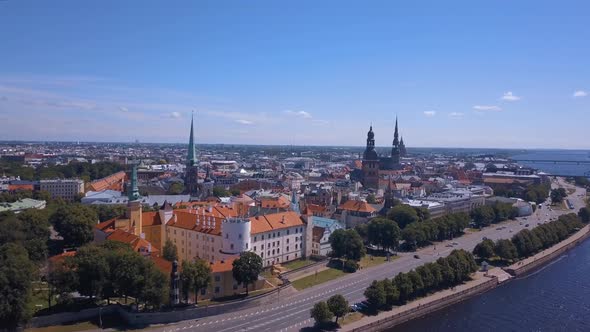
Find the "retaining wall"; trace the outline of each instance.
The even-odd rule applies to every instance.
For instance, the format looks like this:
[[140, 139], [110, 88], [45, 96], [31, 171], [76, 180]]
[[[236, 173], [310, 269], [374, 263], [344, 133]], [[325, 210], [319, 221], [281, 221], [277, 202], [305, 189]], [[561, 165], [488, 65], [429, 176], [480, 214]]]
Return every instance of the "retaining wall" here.
[[511, 265], [511, 266], [504, 268], [504, 270], [514, 276], [519, 276], [533, 271], [548, 263], [579, 244], [590, 236], [590, 225], [588, 225], [561, 242], [533, 256]]
[[[412, 302], [406, 305], [407, 309], [400, 311], [391, 315], [355, 328], [349, 329], [345, 325], [343, 331], [365, 332], [382, 331], [410, 320], [421, 317], [428, 314], [444, 308], [451, 305], [465, 300], [471, 297], [494, 288], [498, 285], [498, 281], [497, 277], [492, 277], [485, 281], [463, 290], [456, 293], [451, 293], [447, 296], [425, 303], [418, 305]], [[445, 290], [444, 292], [449, 292], [449, 290]], [[415, 302], [423, 301], [422, 299]]]

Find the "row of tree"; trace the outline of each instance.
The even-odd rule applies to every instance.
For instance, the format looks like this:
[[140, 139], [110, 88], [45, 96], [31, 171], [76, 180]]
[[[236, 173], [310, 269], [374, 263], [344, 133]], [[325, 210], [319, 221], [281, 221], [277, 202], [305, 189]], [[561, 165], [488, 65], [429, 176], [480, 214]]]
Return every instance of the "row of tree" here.
[[71, 162], [66, 165], [46, 165], [35, 168], [28, 167], [16, 162], [0, 161], [0, 169], [8, 176], [18, 176], [23, 180], [35, 180], [61, 178], [80, 178], [86, 181], [91, 181], [105, 177], [124, 169], [124, 166], [118, 163], [104, 161], [96, 163], [80, 162]]
[[528, 186], [524, 191], [520, 192], [516, 192], [510, 189], [503, 188], [499, 187], [494, 189], [494, 193], [496, 196], [511, 197], [518, 197], [527, 201], [531, 202], [535, 202], [538, 204], [545, 202], [549, 195], [550, 188], [549, 184], [544, 183], [542, 184], [533, 184]]
[[551, 200], [553, 204], [561, 203], [567, 197], [567, 193], [565, 189], [563, 188], [555, 188], [557, 189], [552, 189], [550, 193]]
[[366, 254], [366, 250], [362, 238], [355, 229], [338, 229], [331, 234], [329, 238], [332, 250], [331, 255], [334, 258], [356, 261], [360, 261]]
[[156, 267], [152, 260], [146, 258], [134, 251], [126, 244], [118, 242], [107, 241], [101, 245], [90, 244], [79, 248], [74, 256], [70, 256], [55, 260], [51, 262], [47, 279], [50, 290], [50, 300], [53, 294], [59, 294], [58, 298], [64, 301], [68, 299], [70, 293], [75, 291], [92, 299], [109, 299], [115, 297], [131, 297], [135, 299], [137, 304], [143, 304], [147, 307], [157, 308], [166, 302], [168, 291], [168, 277]]
[[498, 223], [509, 219], [513, 219], [518, 217], [518, 209], [514, 207], [509, 203], [503, 203], [498, 201], [491, 205], [484, 205], [474, 208], [471, 212], [471, 216], [475, 225], [480, 228], [488, 226], [491, 224]]
[[416, 298], [444, 289], [455, 286], [465, 281], [470, 279], [470, 275], [476, 271], [478, 267], [472, 254], [463, 250], [453, 250], [449, 256], [440, 258], [435, 262], [425, 264], [407, 273], [400, 273], [392, 279], [374, 280], [370, 286], [365, 290], [364, 294], [372, 310], [388, 310], [395, 305], [401, 305]]
[[414, 250], [418, 247], [426, 246], [435, 241], [441, 241], [454, 238], [463, 234], [465, 228], [468, 227], [470, 220], [469, 216], [465, 213], [453, 213], [441, 217], [420, 222], [411, 223], [401, 231], [401, 237], [404, 241], [405, 246], [409, 250]]
[[347, 300], [340, 294], [332, 295], [326, 302], [322, 301], [315, 303], [313, 307], [310, 311], [310, 315], [316, 321], [316, 325], [320, 325], [325, 324], [331, 321], [334, 316], [336, 318], [334, 323], [337, 323], [339, 318], [345, 316], [349, 311], [349, 305]]
[[489, 239], [485, 239], [474, 248], [473, 253], [478, 257], [482, 259], [489, 259], [494, 257], [498, 257], [503, 260], [509, 262], [529, 257], [565, 239], [585, 225], [575, 213], [568, 214], [560, 216], [557, 220], [537, 226], [532, 230], [526, 229], [522, 230], [516, 234], [510, 239], [502, 239], [495, 242]]

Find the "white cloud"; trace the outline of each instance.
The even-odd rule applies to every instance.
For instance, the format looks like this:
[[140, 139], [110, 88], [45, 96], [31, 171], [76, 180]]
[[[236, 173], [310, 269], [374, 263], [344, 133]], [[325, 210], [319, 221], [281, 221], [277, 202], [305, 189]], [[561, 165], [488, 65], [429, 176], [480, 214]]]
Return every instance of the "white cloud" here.
[[521, 99], [521, 97], [515, 95], [510, 91], [506, 92], [505, 92], [503, 96], [502, 95], [501, 100], [508, 101], [517, 101]]
[[175, 111], [173, 112], [172, 112], [169, 114], [171, 118], [175, 118], [177, 119], [181, 117], [182, 116], [180, 112]]
[[589, 94], [585, 91], [581, 90], [578, 90], [574, 92], [573, 95], [574, 98], [581, 97], [585, 97]]
[[449, 112], [449, 117], [454, 118], [462, 118], [464, 114], [465, 113], [457, 112], [451, 112], [450, 114]]
[[432, 117], [436, 115], [436, 111], [425, 111], [423, 112], [425, 116], [430, 117]]
[[122, 112], [127, 112], [129, 111], [127, 107], [125, 107], [121, 106], [120, 108], [119, 106], [119, 110]]
[[284, 113], [295, 116], [307, 119], [311, 119], [312, 117], [313, 116], [309, 113], [305, 111], [299, 111], [285, 110]]
[[235, 122], [246, 125], [251, 125], [255, 123], [253, 122], [248, 120], [242, 119], [238, 119], [236, 120], [235, 121]]
[[477, 111], [502, 111], [502, 110], [499, 106], [491, 105], [477, 105], [473, 106], [473, 109]]
[[329, 125], [329, 121], [325, 120], [313, 120], [312, 123], [313, 126], [324, 126]]

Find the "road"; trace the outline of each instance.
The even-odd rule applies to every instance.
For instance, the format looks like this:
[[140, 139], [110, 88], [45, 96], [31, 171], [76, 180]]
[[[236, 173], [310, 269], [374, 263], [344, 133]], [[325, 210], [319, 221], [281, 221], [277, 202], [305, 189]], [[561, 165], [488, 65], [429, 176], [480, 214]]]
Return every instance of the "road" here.
[[[204, 331], [209, 330], [217, 332], [251, 331], [295, 331], [314, 325], [309, 312], [314, 303], [327, 298], [335, 294], [342, 294], [351, 304], [364, 300], [364, 290], [372, 281], [387, 278], [392, 278], [400, 272], [405, 272], [449, 254], [453, 249], [464, 249], [470, 251], [485, 237], [494, 240], [502, 238], [509, 238], [527, 226], [531, 228], [565, 213], [575, 212], [584, 205], [585, 190], [566, 183], [561, 179], [552, 183], [553, 189], [561, 185], [566, 188], [575, 188], [576, 192], [568, 197], [574, 205], [575, 210], [565, 210], [549, 209], [545, 206], [539, 209], [531, 216], [508, 221], [485, 228], [480, 231], [466, 234], [459, 238], [443, 242], [439, 242], [435, 245], [423, 248], [414, 253], [401, 253], [397, 260], [370, 268], [364, 269], [337, 279], [300, 291], [293, 295], [282, 297], [278, 297], [276, 302], [269, 304], [191, 321], [185, 321], [150, 330], [161, 331]], [[415, 253], [419, 255], [419, 259], [414, 258]], [[452, 245], [453, 241], [459, 244]]]

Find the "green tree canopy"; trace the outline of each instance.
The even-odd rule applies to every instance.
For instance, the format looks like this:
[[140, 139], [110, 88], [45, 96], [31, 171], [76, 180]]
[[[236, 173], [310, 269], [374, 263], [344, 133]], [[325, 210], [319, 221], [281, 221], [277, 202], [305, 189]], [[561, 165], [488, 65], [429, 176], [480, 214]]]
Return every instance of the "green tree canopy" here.
[[397, 224], [391, 220], [383, 218], [378, 218], [373, 219], [368, 223], [367, 228], [368, 239], [370, 243], [378, 246], [386, 250], [397, 247], [401, 238], [401, 232]]
[[177, 251], [177, 246], [169, 239], [167, 239], [164, 245], [163, 252], [163, 258], [171, 262], [178, 260]]
[[494, 249], [494, 243], [491, 239], [486, 239], [481, 242], [477, 244], [472, 253], [482, 259], [489, 259], [495, 256]]
[[244, 283], [246, 286], [246, 292], [248, 295], [248, 285], [255, 282], [262, 270], [262, 259], [258, 255], [253, 252], [241, 252], [239, 259], [234, 260], [233, 264], [232, 273], [235, 280], [239, 283]]
[[27, 250], [19, 244], [11, 243], [7, 243], [0, 246], [0, 329], [5, 328], [10, 329], [15, 328], [17, 324], [24, 322], [30, 317], [29, 303], [31, 299], [31, 283], [35, 274], [34, 264], [29, 260]]
[[328, 322], [332, 320], [333, 314], [330, 310], [327, 303], [323, 301], [314, 304], [313, 308], [310, 310], [310, 314], [313, 319], [315, 320], [317, 326]]
[[66, 246], [71, 246], [78, 247], [90, 242], [93, 240], [93, 230], [98, 220], [98, 217], [94, 209], [80, 204], [70, 204], [59, 206], [55, 213], [51, 216], [50, 221], [63, 239]]
[[348, 302], [342, 295], [338, 294], [332, 296], [327, 300], [327, 304], [329, 309], [334, 315], [336, 319], [336, 323], [337, 323], [339, 318], [344, 316], [349, 310], [349, 306]]
[[374, 280], [369, 287], [365, 290], [364, 294], [370, 306], [373, 310], [377, 310], [382, 307], [386, 304], [386, 294], [383, 283], [381, 283], [378, 281]]
[[209, 264], [203, 260], [197, 260], [193, 262], [185, 261], [182, 264], [182, 270], [180, 276], [182, 291], [185, 297], [185, 300], [188, 300], [188, 294], [192, 289], [194, 296], [194, 302], [197, 303], [199, 291], [208, 287], [211, 282], [211, 269]]
[[409, 224], [419, 221], [420, 219], [416, 210], [412, 207], [404, 204], [400, 204], [390, 209], [387, 214], [387, 218], [395, 221], [401, 229], [405, 228]]

